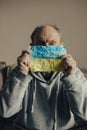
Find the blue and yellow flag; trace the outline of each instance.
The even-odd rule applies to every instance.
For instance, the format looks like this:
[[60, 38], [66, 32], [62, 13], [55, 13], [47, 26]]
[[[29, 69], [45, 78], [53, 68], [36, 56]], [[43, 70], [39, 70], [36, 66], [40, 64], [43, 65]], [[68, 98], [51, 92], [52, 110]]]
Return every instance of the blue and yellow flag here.
[[66, 51], [66, 47], [61, 45], [62, 46], [29, 46], [28, 48], [31, 52], [30, 56], [29, 54], [30, 60], [30, 66], [29, 66], [31, 71], [35, 72], [39, 71], [40, 72], [48, 72], [55, 71], [53, 72], [58, 71], [62, 71], [62, 69], [61, 65], [62, 61], [61, 56], [66, 54], [67, 53]]

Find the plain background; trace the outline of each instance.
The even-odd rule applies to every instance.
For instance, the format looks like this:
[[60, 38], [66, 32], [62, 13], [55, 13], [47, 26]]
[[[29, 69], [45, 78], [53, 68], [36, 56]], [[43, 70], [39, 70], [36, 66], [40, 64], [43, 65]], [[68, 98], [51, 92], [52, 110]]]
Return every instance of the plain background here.
[[30, 42], [30, 37], [31, 33], [34, 29], [36, 27], [39, 25], [46, 24], [50, 24], [57, 25], [60, 29], [63, 35], [63, 40], [65, 44], [67, 47], [68, 53], [71, 53], [74, 58], [77, 62], [77, 65], [80, 67], [87, 68], [87, 0], [0, 0], [0, 61], [6, 61], [8, 65], [9, 64], [13, 64], [16, 63], [16, 58], [20, 55], [21, 51], [27, 49]]

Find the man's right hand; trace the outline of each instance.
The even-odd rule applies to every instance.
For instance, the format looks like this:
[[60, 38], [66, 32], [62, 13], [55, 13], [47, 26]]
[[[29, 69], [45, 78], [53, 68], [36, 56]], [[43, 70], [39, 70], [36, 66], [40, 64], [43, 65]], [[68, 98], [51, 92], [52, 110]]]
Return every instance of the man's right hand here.
[[26, 50], [24, 50], [24, 52], [23, 50], [21, 54], [18, 58], [17, 61], [18, 67], [20, 71], [21, 72], [26, 75], [28, 74], [29, 68], [29, 54], [32, 53]]

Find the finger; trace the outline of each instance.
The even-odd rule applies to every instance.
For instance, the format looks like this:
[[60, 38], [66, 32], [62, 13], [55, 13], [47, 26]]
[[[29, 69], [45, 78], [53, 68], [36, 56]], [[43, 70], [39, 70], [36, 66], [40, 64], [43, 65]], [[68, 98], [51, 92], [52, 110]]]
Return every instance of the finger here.
[[65, 54], [67, 55], [62, 55], [61, 58], [64, 59], [68, 58], [72, 58], [71, 54]]
[[76, 61], [74, 59], [70, 58], [68, 58], [68, 60], [67, 58], [65, 62], [70, 66], [75, 66], [76, 65]]
[[29, 57], [28, 53], [24, 53], [20, 55], [17, 59], [17, 60], [26, 59], [29, 61]]
[[69, 67], [73, 69], [74, 68], [76, 67], [76, 62], [71, 61], [67, 61], [65, 62], [64, 62], [63, 66], [64, 70], [67, 70]]
[[25, 56], [21, 58], [21, 62], [25, 65], [28, 66], [29, 64], [29, 57], [27, 58], [26, 54]]
[[23, 56], [23, 55], [27, 54], [27, 55], [31, 54], [31, 51], [29, 50], [23, 50], [21, 55]]
[[25, 74], [27, 74], [29, 69], [28, 70], [28, 66], [27, 68], [24, 64], [21, 63], [19, 67], [20, 71]]
[[28, 67], [29, 65], [27, 61], [26, 60], [22, 60], [24, 61], [20, 62], [20, 66], [26, 67], [24, 66]]
[[68, 66], [68, 63], [64, 60], [63, 59], [62, 66], [64, 70], [67, 70]]
[[22, 64], [28, 66], [29, 66], [29, 60], [27, 58], [23, 57], [19, 56], [21, 57], [18, 57], [17, 61], [19, 66]]
[[68, 67], [67, 70], [63, 70], [64, 75], [67, 76], [71, 73], [72, 69], [72, 67]]

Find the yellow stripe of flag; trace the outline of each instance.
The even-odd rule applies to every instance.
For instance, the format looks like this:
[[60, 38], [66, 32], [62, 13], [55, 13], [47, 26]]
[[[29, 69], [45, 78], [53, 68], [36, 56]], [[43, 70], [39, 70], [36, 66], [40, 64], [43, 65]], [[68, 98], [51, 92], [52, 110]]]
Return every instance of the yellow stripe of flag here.
[[31, 71], [35, 72], [39, 72], [37, 71], [42, 72], [49, 72], [53, 71], [53, 72], [57, 71], [59, 71], [57, 72], [62, 71], [62, 65], [61, 67], [62, 59], [31, 59], [30, 61], [30, 65], [29, 66]]

